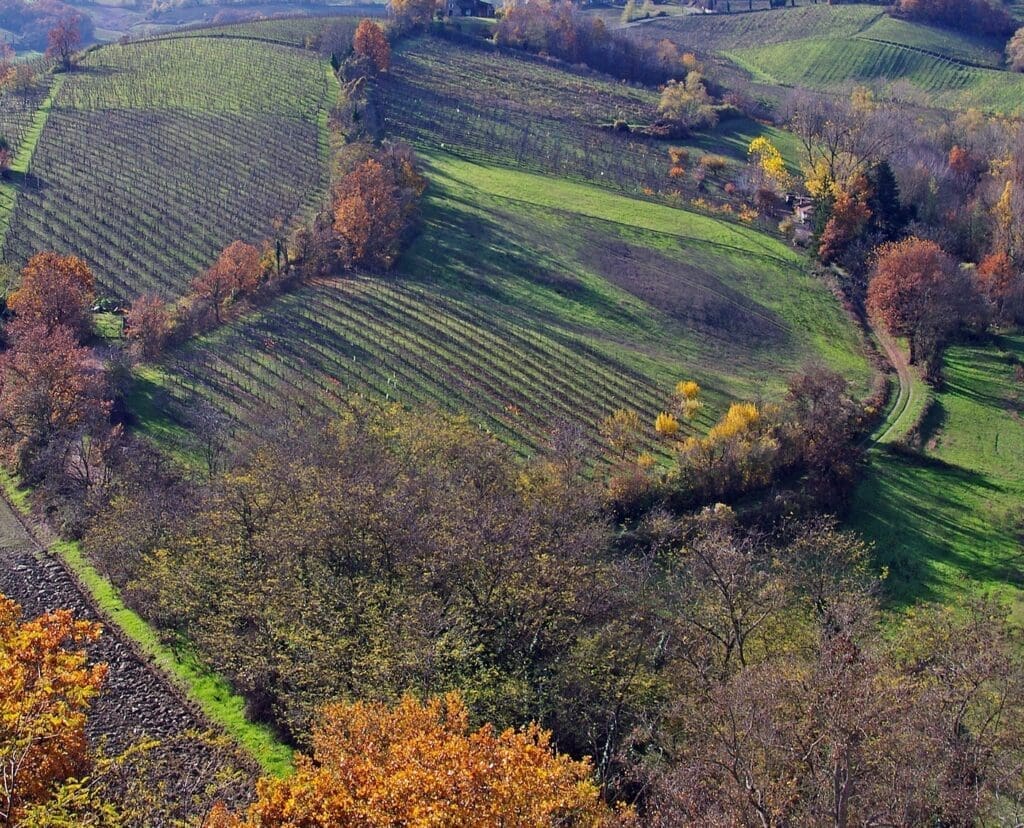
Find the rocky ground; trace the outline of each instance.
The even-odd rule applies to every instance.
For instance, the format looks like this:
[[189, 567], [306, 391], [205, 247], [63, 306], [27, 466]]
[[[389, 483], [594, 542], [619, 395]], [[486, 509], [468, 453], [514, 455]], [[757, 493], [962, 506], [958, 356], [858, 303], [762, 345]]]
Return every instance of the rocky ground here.
[[218, 793], [207, 790], [216, 775], [229, 780], [221, 795], [232, 801], [244, 796], [247, 781], [257, 770], [249, 759], [232, 751], [214, 750], [199, 733], [218, 735], [199, 709], [123, 635], [117, 627], [102, 616], [82, 586], [58, 558], [42, 547], [25, 523], [6, 501], [0, 498], [0, 592], [21, 604], [26, 619], [54, 609], [71, 609], [76, 617], [101, 621], [105, 630], [100, 638], [89, 650], [94, 660], [109, 664], [108, 678], [89, 718], [88, 733], [92, 746], [114, 756], [143, 740], [158, 740], [163, 744], [147, 752], [145, 767], [133, 764], [133, 772], [146, 775], [145, 786], [168, 800], [160, 823], [169, 824], [174, 818], [198, 816], [211, 797], [219, 798]]

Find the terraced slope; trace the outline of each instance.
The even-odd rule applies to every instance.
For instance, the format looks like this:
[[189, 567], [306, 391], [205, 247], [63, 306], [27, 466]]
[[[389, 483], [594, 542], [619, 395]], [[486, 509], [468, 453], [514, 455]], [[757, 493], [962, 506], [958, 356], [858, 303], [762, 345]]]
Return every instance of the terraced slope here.
[[147, 290], [172, 297], [227, 244], [237, 238], [256, 242], [269, 235], [274, 221], [285, 222], [321, 200], [326, 187], [324, 113], [332, 104], [337, 85], [326, 64], [308, 52], [252, 40], [184, 38], [104, 47], [87, 54], [82, 69], [65, 77], [36, 148], [30, 171], [20, 187], [3, 254], [17, 265], [42, 248], [82, 255], [93, 268], [102, 292], [128, 300]]
[[807, 275], [801, 258], [775, 239], [745, 227], [617, 195], [607, 190], [439, 155], [429, 156], [429, 188], [422, 233], [393, 275], [321, 282], [281, 299], [273, 308], [232, 325], [188, 349], [161, 381], [186, 412], [198, 395], [245, 424], [272, 408], [298, 406], [323, 413], [342, 408], [353, 392], [404, 403], [425, 402], [464, 412], [524, 452], [537, 447], [560, 420], [591, 423], [624, 405], [652, 418], [663, 405], [666, 393], [680, 377], [694, 377], [706, 388], [709, 404], [702, 427], [731, 399], [779, 391], [788, 371], [810, 357], [821, 357], [866, 387], [868, 372], [856, 333], [827, 289]]

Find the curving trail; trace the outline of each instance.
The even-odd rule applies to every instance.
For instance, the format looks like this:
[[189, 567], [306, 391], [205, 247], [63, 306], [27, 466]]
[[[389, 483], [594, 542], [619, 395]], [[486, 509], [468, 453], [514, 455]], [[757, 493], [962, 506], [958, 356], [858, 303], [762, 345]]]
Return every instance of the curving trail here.
[[873, 436], [872, 443], [890, 443], [902, 436], [913, 422], [913, 413], [916, 408], [914, 394], [916, 385], [908, 357], [889, 334], [879, 327], [872, 325], [872, 331], [885, 353], [897, 376], [899, 386], [897, 395], [890, 413]]
[[[109, 673], [88, 721], [87, 734], [94, 748], [103, 742], [108, 755], [117, 754], [142, 738], [166, 740], [193, 732], [212, 730], [211, 724], [171, 681], [146, 660], [124, 636], [116, 625], [103, 617], [87, 593], [59, 558], [47, 550], [5, 498], [0, 498], [0, 592], [21, 604], [25, 618], [56, 609], [71, 609], [77, 617], [102, 622], [104, 634], [89, 648], [92, 659], [109, 664]], [[166, 751], [156, 750], [153, 755], [162, 771], [170, 800], [187, 810], [197, 782], [186, 769], [207, 767], [210, 758], [199, 746], [180, 741]], [[240, 759], [238, 766], [246, 775], [255, 775], [255, 767]]]

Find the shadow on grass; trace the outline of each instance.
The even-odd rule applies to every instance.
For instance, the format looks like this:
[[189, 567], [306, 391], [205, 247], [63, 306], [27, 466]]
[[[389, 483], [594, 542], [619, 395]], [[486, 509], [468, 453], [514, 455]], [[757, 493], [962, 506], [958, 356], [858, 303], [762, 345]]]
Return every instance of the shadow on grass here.
[[984, 475], [918, 453], [880, 450], [872, 453], [870, 467], [854, 498], [851, 524], [874, 543], [877, 565], [888, 568], [887, 601], [894, 609], [941, 598], [968, 580], [983, 583], [1015, 582], [1020, 576], [1020, 560], [1014, 561], [1004, 550], [1014, 547], [1007, 533], [978, 514], [979, 506], [1006, 493]]

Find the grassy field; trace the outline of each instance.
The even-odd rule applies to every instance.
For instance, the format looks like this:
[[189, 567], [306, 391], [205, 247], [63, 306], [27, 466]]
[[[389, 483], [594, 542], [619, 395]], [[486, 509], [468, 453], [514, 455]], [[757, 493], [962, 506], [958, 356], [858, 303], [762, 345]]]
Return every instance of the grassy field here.
[[37, 143], [28, 175], [21, 182], [3, 253], [17, 265], [42, 248], [81, 254], [93, 268], [102, 293], [129, 300], [146, 290], [169, 296], [180, 293], [188, 280], [234, 238], [257, 242], [269, 235], [274, 221], [288, 223], [294, 215], [321, 203], [326, 187], [324, 112], [332, 105], [338, 86], [325, 63], [310, 52], [256, 41], [236, 39], [183, 38], [106, 47], [87, 53], [81, 69], [65, 77]]
[[793, 42], [726, 52], [728, 56], [763, 82], [831, 89], [854, 83], [887, 87], [898, 81], [906, 82], [919, 93], [921, 103], [957, 109], [976, 107], [986, 111], [1018, 115], [1024, 110], [1024, 77], [1017, 73], [977, 67], [910, 47], [858, 37], [839, 41], [829, 38], [809, 38]]
[[1024, 387], [1017, 369], [1024, 357], [1024, 337], [1000, 337], [994, 345], [952, 347], [946, 358], [946, 382], [925, 422], [926, 448], [920, 457], [879, 450], [872, 452], [870, 469], [855, 498], [851, 523], [877, 544], [879, 561], [890, 568], [889, 593], [894, 606], [904, 606], [918, 600], [961, 601], [965, 595], [993, 592], [1012, 602], [1017, 618], [1024, 621], [1024, 556], [1021, 545], [1024, 529]]
[[243, 422], [271, 408], [301, 405], [324, 413], [340, 408], [354, 394], [467, 411], [493, 432], [525, 452], [534, 449], [558, 421], [594, 422], [619, 406], [631, 406], [653, 419], [677, 379], [693, 376], [705, 387], [710, 406], [700, 421], [701, 428], [732, 399], [779, 392], [787, 372], [813, 356], [823, 358], [865, 390], [869, 373], [856, 332], [825, 287], [807, 275], [804, 259], [776, 239], [743, 226], [631, 198], [599, 188], [437, 154], [427, 156], [430, 180], [422, 232], [392, 276], [324, 281], [283, 298], [273, 308], [229, 326], [185, 351], [162, 379], [163, 388], [185, 406], [198, 394]]

